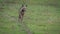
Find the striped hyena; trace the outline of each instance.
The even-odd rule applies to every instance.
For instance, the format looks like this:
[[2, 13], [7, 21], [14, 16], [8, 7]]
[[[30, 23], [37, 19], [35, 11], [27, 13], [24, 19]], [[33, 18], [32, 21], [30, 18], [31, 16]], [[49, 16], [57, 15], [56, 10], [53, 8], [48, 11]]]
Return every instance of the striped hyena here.
[[22, 21], [24, 14], [26, 10], [27, 5], [26, 7], [26, 5], [22, 5], [20, 9], [19, 10], [19, 15], [18, 20], [20, 21], [21, 20]]

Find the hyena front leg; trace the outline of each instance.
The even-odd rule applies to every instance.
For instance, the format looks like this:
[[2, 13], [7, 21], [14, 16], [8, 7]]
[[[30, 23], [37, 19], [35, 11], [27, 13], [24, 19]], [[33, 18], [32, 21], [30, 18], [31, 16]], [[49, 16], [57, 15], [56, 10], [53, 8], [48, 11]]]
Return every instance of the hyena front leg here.
[[18, 21], [22, 22], [23, 18], [23, 16], [24, 15], [20, 14], [18, 20]]
[[18, 21], [21, 21], [22, 17], [19, 13]]

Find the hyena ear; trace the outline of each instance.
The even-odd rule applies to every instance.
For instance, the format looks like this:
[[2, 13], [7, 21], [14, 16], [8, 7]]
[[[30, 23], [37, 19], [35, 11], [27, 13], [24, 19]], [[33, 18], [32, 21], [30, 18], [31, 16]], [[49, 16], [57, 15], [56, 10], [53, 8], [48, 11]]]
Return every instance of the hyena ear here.
[[22, 8], [24, 5], [25, 4], [22, 4]]
[[27, 8], [27, 5], [26, 6]]

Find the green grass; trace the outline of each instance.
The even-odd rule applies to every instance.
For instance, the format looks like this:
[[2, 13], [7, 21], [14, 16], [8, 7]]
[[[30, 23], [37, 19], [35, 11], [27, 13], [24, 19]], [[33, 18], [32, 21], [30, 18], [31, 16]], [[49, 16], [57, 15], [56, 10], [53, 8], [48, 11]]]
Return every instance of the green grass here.
[[[40, 1], [41, 2], [42, 1], [42, 3], [45, 1], [40, 0], [36, 1], [37, 0], [33, 1], [35, 0], [31, 0], [32, 3], [30, 5], [28, 5], [27, 10], [25, 13], [24, 17], [23, 22], [26, 23], [26, 24], [32, 32], [34, 34], [60, 34], [60, 8], [59, 8], [55, 6], [51, 6], [47, 5], [49, 6], [43, 5], [37, 5], [39, 2]], [[18, 21], [17, 22], [18, 18], [18, 12], [21, 5], [19, 4], [9, 4], [11, 5], [6, 6], [8, 5], [5, 5], [3, 11], [0, 11], [0, 34], [26, 34], [26, 32], [23, 27], [22, 29], [22, 26], [17, 26], [20, 24], [16, 24]], [[33, 4], [35, 2], [36, 2], [36, 5]]]

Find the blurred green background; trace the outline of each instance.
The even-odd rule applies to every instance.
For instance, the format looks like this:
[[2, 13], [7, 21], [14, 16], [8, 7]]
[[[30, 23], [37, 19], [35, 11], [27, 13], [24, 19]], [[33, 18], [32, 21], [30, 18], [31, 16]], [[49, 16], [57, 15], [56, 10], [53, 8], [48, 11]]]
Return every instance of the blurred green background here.
[[[60, 34], [60, 0], [0, 0], [0, 34], [27, 34], [25, 30], [23, 30], [25, 29], [21, 27], [23, 26], [17, 26], [20, 25], [15, 23], [18, 23], [18, 17], [19, 13], [18, 15], [19, 9], [21, 6], [21, 4], [24, 4], [22, 3], [27, 4], [27, 11], [25, 13], [23, 20], [24, 24], [25, 22], [26, 24], [29, 28], [33, 34]], [[20, 30], [21, 30], [21, 31], [20, 32]]]

